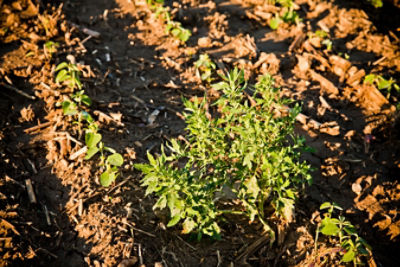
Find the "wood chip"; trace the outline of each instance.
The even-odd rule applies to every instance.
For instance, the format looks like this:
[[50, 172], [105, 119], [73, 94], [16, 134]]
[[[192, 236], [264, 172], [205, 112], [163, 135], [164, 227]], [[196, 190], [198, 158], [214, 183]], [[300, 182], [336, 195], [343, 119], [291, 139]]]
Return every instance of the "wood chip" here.
[[337, 87], [331, 82], [327, 79], [321, 75], [312, 70], [309, 70], [310, 75], [311, 73], [311, 78], [321, 84], [321, 88], [323, 92], [328, 94], [329, 95], [338, 95], [339, 93], [339, 91]]
[[29, 179], [27, 179], [25, 180], [26, 188], [28, 195], [29, 199], [32, 204], [37, 203], [36, 197], [34, 191], [31, 180]]

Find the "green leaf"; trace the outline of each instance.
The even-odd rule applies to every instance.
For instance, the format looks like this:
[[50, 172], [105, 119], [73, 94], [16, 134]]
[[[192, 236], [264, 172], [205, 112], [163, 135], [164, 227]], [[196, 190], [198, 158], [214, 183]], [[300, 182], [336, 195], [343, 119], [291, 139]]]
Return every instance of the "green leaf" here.
[[58, 73], [56, 77], [56, 81], [57, 83], [62, 82], [66, 80], [71, 78], [71, 77], [68, 72], [64, 69], [59, 72]]
[[77, 105], [73, 102], [69, 101], [66, 101], [62, 102], [62, 107], [64, 116], [65, 115], [73, 115], [77, 114], [78, 110], [77, 109]]
[[157, 163], [153, 156], [148, 152], [147, 153], [148, 159], [151, 165], [156, 166], [157, 166]]
[[167, 204], [167, 200], [165, 195], [161, 195], [157, 202], [156, 203], [153, 207], [153, 211], [155, 209], [163, 209], [165, 208]]
[[354, 250], [351, 249], [345, 253], [342, 258], [342, 261], [345, 262], [349, 262], [353, 261], [356, 255], [354, 251]]
[[150, 173], [153, 169], [153, 167], [151, 165], [147, 164], [134, 164], [134, 168], [146, 174]]
[[173, 215], [172, 219], [168, 222], [167, 227], [171, 227], [177, 224], [181, 218], [180, 219], [180, 214], [178, 214], [174, 216]]
[[281, 19], [278, 17], [274, 17], [276, 18], [272, 18], [270, 21], [269, 25], [272, 30], [274, 30], [278, 29], [279, 26], [281, 22]]
[[104, 150], [110, 152], [111, 154], [115, 154], [116, 152], [116, 150], [112, 148], [108, 147], [104, 147]]
[[253, 168], [252, 167], [252, 161], [254, 157], [255, 152], [250, 152], [246, 154], [244, 158], [243, 163], [244, 166], [248, 166], [249, 169]]
[[256, 199], [260, 191], [260, 189], [257, 182], [257, 178], [254, 176], [253, 176], [247, 180], [244, 184], [246, 186], [247, 190], [247, 194], [248, 194], [255, 199]]
[[182, 233], [184, 234], [187, 234], [191, 232], [197, 225], [192, 218], [186, 218], [185, 221], [184, 220], [182, 227], [183, 225], [183, 229]]
[[336, 236], [339, 232], [340, 230], [338, 226], [333, 222], [333, 220], [327, 217], [323, 219], [322, 222], [321, 232], [326, 235], [332, 236]]
[[88, 106], [90, 106], [92, 103], [92, 101], [90, 97], [86, 95], [82, 95], [82, 100], [81, 98], [82, 103], [83, 103]]
[[378, 89], [383, 90], [383, 89], [387, 89], [391, 87], [392, 83], [390, 80], [387, 80], [383, 78], [381, 78], [378, 83]]
[[99, 150], [100, 149], [96, 147], [92, 147], [90, 148], [89, 148], [84, 159], [87, 160], [88, 160], [94, 156]]
[[368, 74], [370, 75], [366, 75], [364, 79], [364, 83], [368, 83], [372, 84], [375, 80], [377, 78], [376, 75], [372, 74]]
[[110, 171], [111, 170], [108, 170], [101, 174], [100, 178], [100, 182], [102, 186], [107, 187], [111, 185], [115, 180], [116, 179], [116, 175], [115, 173]]
[[94, 119], [93, 118], [88, 112], [84, 111], [81, 112], [83, 118], [89, 123], [91, 124], [94, 123]]
[[55, 70], [56, 72], [62, 69], [68, 68], [68, 63], [64, 62], [63, 62], [58, 65], [57, 66]]
[[320, 206], [320, 210], [327, 209], [332, 207], [332, 204], [330, 202], [326, 202], [324, 203]]
[[114, 166], [120, 167], [123, 163], [123, 157], [118, 153], [114, 153], [116, 154], [113, 154], [109, 156], [108, 155], [107, 162], [110, 164]]
[[85, 134], [85, 141], [86, 145], [90, 148], [97, 146], [97, 144], [101, 141], [102, 137], [101, 134], [89, 132]]

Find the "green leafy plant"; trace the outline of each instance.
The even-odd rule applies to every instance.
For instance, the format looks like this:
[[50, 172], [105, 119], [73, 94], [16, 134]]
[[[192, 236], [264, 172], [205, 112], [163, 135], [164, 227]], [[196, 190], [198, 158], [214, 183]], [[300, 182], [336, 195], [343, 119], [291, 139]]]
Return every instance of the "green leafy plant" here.
[[387, 92], [386, 98], [388, 98], [389, 100], [392, 90], [393, 88], [394, 90], [395, 88], [396, 92], [400, 93], [400, 89], [399, 85], [397, 85], [395, 80], [392, 78], [386, 79], [379, 75], [373, 74], [368, 74], [370, 75], [366, 75], [364, 79], [364, 83], [371, 84], [373, 84], [377, 86], [379, 90], [386, 90]]
[[59, 43], [51, 41], [47, 41], [44, 45], [44, 47], [43, 45], [45, 53], [46, 57], [48, 55], [49, 58], [51, 58], [53, 53], [57, 52], [57, 48], [59, 47]]
[[269, 25], [272, 30], [274, 30], [278, 29], [280, 24], [282, 23], [282, 19], [276, 14], [275, 13], [275, 17], [270, 20]]
[[163, 6], [164, 4], [164, 0], [147, 0], [147, 3], [151, 10], [155, 12], [155, 15], [166, 21], [166, 26], [165, 30], [167, 34], [170, 34], [184, 43], [189, 39], [191, 35], [191, 31], [183, 27], [181, 23], [176, 21], [172, 20], [171, 15], [167, 8]]
[[[87, 130], [85, 136], [85, 143], [88, 148], [85, 158], [85, 160], [89, 160], [95, 155], [99, 153], [100, 155], [100, 162], [99, 166], [103, 168], [104, 172], [100, 176], [100, 181], [103, 186], [107, 187], [113, 182], [114, 182], [117, 177], [119, 172], [119, 168], [123, 163], [123, 157], [113, 149], [105, 146], [103, 142], [101, 141], [102, 137], [99, 133], [91, 131], [92, 130]], [[106, 157], [105, 152], [112, 153]]]
[[[294, 135], [294, 121], [301, 108], [297, 105], [285, 115], [278, 115], [284, 104], [288, 104], [290, 100], [282, 100], [277, 89], [273, 87], [273, 78], [269, 75], [260, 76], [256, 86], [249, 86], [244, 79], [244, 72], [235, 69], [226, 75], [221, 76], [223, 81], [213, 85], [213, 88], [222, 92], [223, 96], [209, 106], [206, 99], [183, 100], [187, 113], [184, 114], [187, 125], [188, 134], [184, 143], [173, 138], [167, 146], [169, 153], [165, 153], [165, 147], [161, 146], [161, 155], [156, 158], [148, 153], [149, 164], [135, 164], [136, 168], [145, 174], [141, 184], [146, 187], [146, 195], [154, 193], [158, 199], [153, 208], [158, 209], [168, 208], [170, 212], [169, 227], [182, 221], [183, 233], [196, 232], [199, 239], [204, 235], [219, 237], [221, 231], [218, 222], [226, 213], [247, 215], [252, 222], [257, 218], [271, 235], [271, 241], [274, 241], [274, 232], [266, 220], [273, 214], [288, 219], [293, 215], [294, 203], [300, 186], [311, 181], [308, 164], [299, 160], [300, 154], [305, 148], [305, 140]], [[239, 202], [241, 205], [232, 205]]]
[[75, 89], [76, 88], [80, 89], [82, 88], [82, 84], [79, 77], [80, 76], [80, 72], [78, 68], [75, 64], [65, 62], [61, 62], [56, 68], [55, 71], [59, 73], [57, 74], [56, 78], [56, 82], [59, 83], [66, 83], [71, 89]]
[[278, 29], [279, 27], [282, 22], [289, 23], [293, 23], [298, 24], [301, 20], [301, 19], [298, 14], [294, 9], [294, 4], [292, 0], [277, 0], [272, 2], [274, 3], [273, 4], [279, 3], [278, 4], [283, 7], [281, 14], [283, 13], [283, 15], [275, 14], [274, 18], [271, 19], [269, 23], [270, 28], [274, 30]]
[[371, 248], [364, 239], [360, 237], [357, 233], [356, 228], [348, 221], [343, 216], [339, 216], [336, 218], [332, 216], [335, 210], [342, 210], [342, 208], [335, 203], [324, 202], [320, 207], [320, 210], [327, 210], [327, 212], [323, 214], [324, 217], [321, 222], [318, 226], [316, 234], [315, 243], [315, 251], [317, 251], [319, 232], [326, 236], [336, 238], [338, 242], [341, 249], [337, 251], [341, 254], [341, 261], [345, 263], [352, 262], [354, 266], [360, 265], [362, 262], [362, 256], [368, 256]]
[[[214, 62], [212, 62], [212, 61], [208, 55], [209, 54], [201, 54], [199, 58], [194, 64], [198, 75], [201, 79], [201, 80], [206, 81], [210, 83], [212, 81], [212, 77], [211, 77], [213, 72], [216, 68], [216, 66]], [[201, 75], [200, 73], [201, 71]]]

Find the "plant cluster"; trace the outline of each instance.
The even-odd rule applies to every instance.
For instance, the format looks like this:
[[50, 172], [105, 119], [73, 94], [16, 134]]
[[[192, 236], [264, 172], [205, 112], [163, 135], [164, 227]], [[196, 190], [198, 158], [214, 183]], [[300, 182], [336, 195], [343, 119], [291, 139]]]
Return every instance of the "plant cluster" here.
[[294, 9], [294, 5], [293, 0], [278, 0], [274, 1], [274, 4], [278, 3], [279, 5], [283, 7], [282, 13], [280, 13], [284, 15], [276, 14], [275, 14], [274, 18], [271, 19], [269, 23], [271, 29], [276, 30], [282, 22], [289, 23], [293, 23], [298, 24], [301, 20], [301, 19], [298, 14]]
[[386, 98], [389, 99], [391, 94], [392, 89], [395, 89], [397, 93], [400, 93], [400, 89], [399, 85], [397, 85], [395, 80], [392, 78], [386, 79], [383, 77], [379, 75], [373, 74], [368, 74], [370, 75], [366, 75], [364, 79], [364, 83], [373, 84], [377, 86], [379, 90], [385, 90], [387, 91]]
[[201, 79], [203, 81], [207, 81], [208, 83], [212, 82], [212, 74], [216, 67], [215, 63], [213, 62], [212, 61], [208, 55], [209, 54], [201, 54], [199, 58], [194, 64], [197, 72], [197, 74]]
[[[85, 132], [85, 142], [87, 149], [85, 160], [91, 159], [94, 155], [99, 154], [100, 161], [99, 165], [103, 172], [100, 176], [100, 181], [103, 186], [108, 187], [117, 177], [119, 172], [119, 168], [123, 163], [123, 157], [113, 149], [105, 146], [101, 140], [102, 136], [99, 132], [98, 126], [92, 116], [87, 112], [83, 110], [85, 106], [89, 107], [92, 103], [92, 101], [88, 95], [87, 96], [82, 88], [82, 84], [79, 77], [80, 76], [80, 72], [77, 66], [71, 63], [62, 62], [56, 67], [56, 71], [58, 71], [56, 78], [56, 83], [65, 83], [73, 92], [70, 96], [70, 99], [62, 102], [62, 107], [64, 115], [74, 116], [78, 119], [73, 123], [78, 125], [79, 134], [81, 137], [82, 131], [82, 124], [84, 120], [86, 125]], [[78, 91], [74, 92], [74, 89], [79, 89]], [[110, 155], [106, 156], [106, 151]]]
[[294, 126], [295, 118], [300, 111], [298, 104], [286, 114], [278, 114], [283, 106], [291, 101], [280, 99], [278, 89], [273, 87], [273, 78], [269, 75], [260, 76], [256, 86], [249, 86], [244, 79], [244, 72], [235, 69], [226, 75], [221, 76], [223, 81], [212, 85], [214, 89], [221, 91], [224, 95], [210, 105], [205, 97], [201, 100], [195, 97], [193, 101], [183, 99], [187, 113], [184, 114], [188, 132], [184, 143], [173, 138], [166, 147], [161, 146], [161, 154], [156, 158], [148, 153], [149, 164], [138, 164], [134, 166], [145, 174], [141, 184], [146, 187], [146, 195], [154, 193], [158, 199], [153, 208], [158, 209], [168, 208], [170, 213], [169, 227], [182, 221], [183, 233], [196, 232], [199, 240], [204, 234], [218, 238], [221, 231], [218, 223], [226, 213], [247, 215], [252, 222], [257, 218], [274, 241], [274, 233], [267, 221], [269, 216], [275, 215], [288, 219], [293, 215], [294, 203], [300, 187], [307, 182], [311, 182], [310, 167], [307, 163], [299, 161], [300, 154], [305, 148], [305, 140], [294, 135]]
[[170, 34], [184, 43], [189, 39], [191, 35], [191, 31], [183, 27], [181, 23], [176, 21], [172, 20], [171, 15], [167, 7], [164, 7], [164, 0], [147, 0], [147, 3], [152, 11], [155, 12], [156, 16], [157, 16], [166, 21], [166, 26], [165, 30], [167, 34]]
[[368, 1], [373, 7], [378, 8], [379, 8], [383, 7], [383, 1], [381, 0], [368, 0]]
[[318, 226], [316, 234], [315, 243], [315, 251], [317, 251], [319, 233], [321, 233], [328, 237], [333, 238], [337, 241], [340, 247], [338, 251], [341, 255], [341, 262], [347, 263], [352, 262], [354, 266], [360, 265], [362, 262], [362, 257], [370, 255], [369, 251], [371, 248], [364, 239], [360, 237], [357, 233], [356, 228], [348, 221], [343, 216], [339, 216], [336, 218], [332, 216], [334, 210], [342, 210], [341, 207], [334, 203], [325, 202], [320, 206], [320, 210], [327, 210], [327, 212], [323, 214], [324, 217], [321, 222]]

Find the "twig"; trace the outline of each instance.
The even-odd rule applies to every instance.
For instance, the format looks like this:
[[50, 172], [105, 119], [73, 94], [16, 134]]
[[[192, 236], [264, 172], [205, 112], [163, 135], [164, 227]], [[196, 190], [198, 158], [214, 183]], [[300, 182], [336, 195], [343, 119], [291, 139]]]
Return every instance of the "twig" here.
[[145, 231], [135, 227], [131, 224], [127, 222], [122, 221], [122, 223], [127, 225], [133, 229], [134, 230], [141, 233], [151, 237], [155, 237], [153, 238], [157, 237], [153, 234], [149, 233]]
[[134, 177], [130, 175], [131, 176], [129, 176], [118, 184], [116, 185], [108, 191], [108, 195], [109, 194], [116, 189], [120, 187], [130, 180], [130, 179]]
[[246, 248], [244, 247], [240, 250], [244, 250], [236, 259], [237, 262], [239, 262], [242, 260], [243, 260], [248, 257], [248, 255], [252, 254], [255, 250], [263, 244], [268, 241], [269, 237], [270, 236], [264, 235], [258, 239]]
[[43, 205], [43, 207], [46, 219], [48, 226], [51, 226], [51, 222], [48, 210], [46, 205]]
[[71, 157], [68, 159], [73, 160], [74, 160], [80, 156], [81, 155], [87, 152], [88, 149], [87, 146], [85, 146], [83, 147], [73, 154], [69, 156]]
[[188, 243], [179, 236], [177, 234], [176, 237], [180, 240], [187, 246], [193, 250], [197, 250], [197, 249]]
[[34, 96], [32, 96], [11, 85], [3, 83], [0, 84], [0, 85], [17, 93], [20, 94], [20, 95], [32, 100], [34, 100], [37, 98]]
[[217, 267], [219, 267], [220, 266], [222, 262], [221, 257], [219, 250], [218, 249], [216, 253], [217, 255], [217, 261], [218, 259]]
[[34, 192], [32, 184], [30, 179], [26, 179], [25, 182], [28, 195], [29, 199], [31, 203], [37, 203], [36, 197]]
[[15, 184], [19, 185], [22, 189], [25, 189], [26, 188], [25, 185], [24, 185], [21, 183], [12, 178], [7, 175], [5, 175], [6, 182], [10, 181]]
[[138, 247], [138, 253], [140, 265], [141, 266], [143, 265], [143, 261], [142, 250], [142, 246], [139, 242]]
[[52, 253], [46, 249], [42, 248], [38, 248], [36, 251], [36, 252], [41, 251], [47, 254], [56, 259], [58, 258], [58, 256]]
[[29, 133], [33, 132], [37, 130], [39, 130], [48, 126], [52, 123], [50, 122], [45, 122], [47, 123], [43, 123], [38, 125], [24, 130], [25, 133]]
[[38, 172], [33, 162], [28, 158], [26, 159], [31, 166], [34, 173], [35, 174], [39, 173]]
[[72, 22], [69, 23], [74, 27], [78, 28], [80, 30], [84, 33], [93, 37], [96, 38], [100, 37], [101, 34], [98, 32], [90, 29], [83, 26], [80, 26]]

